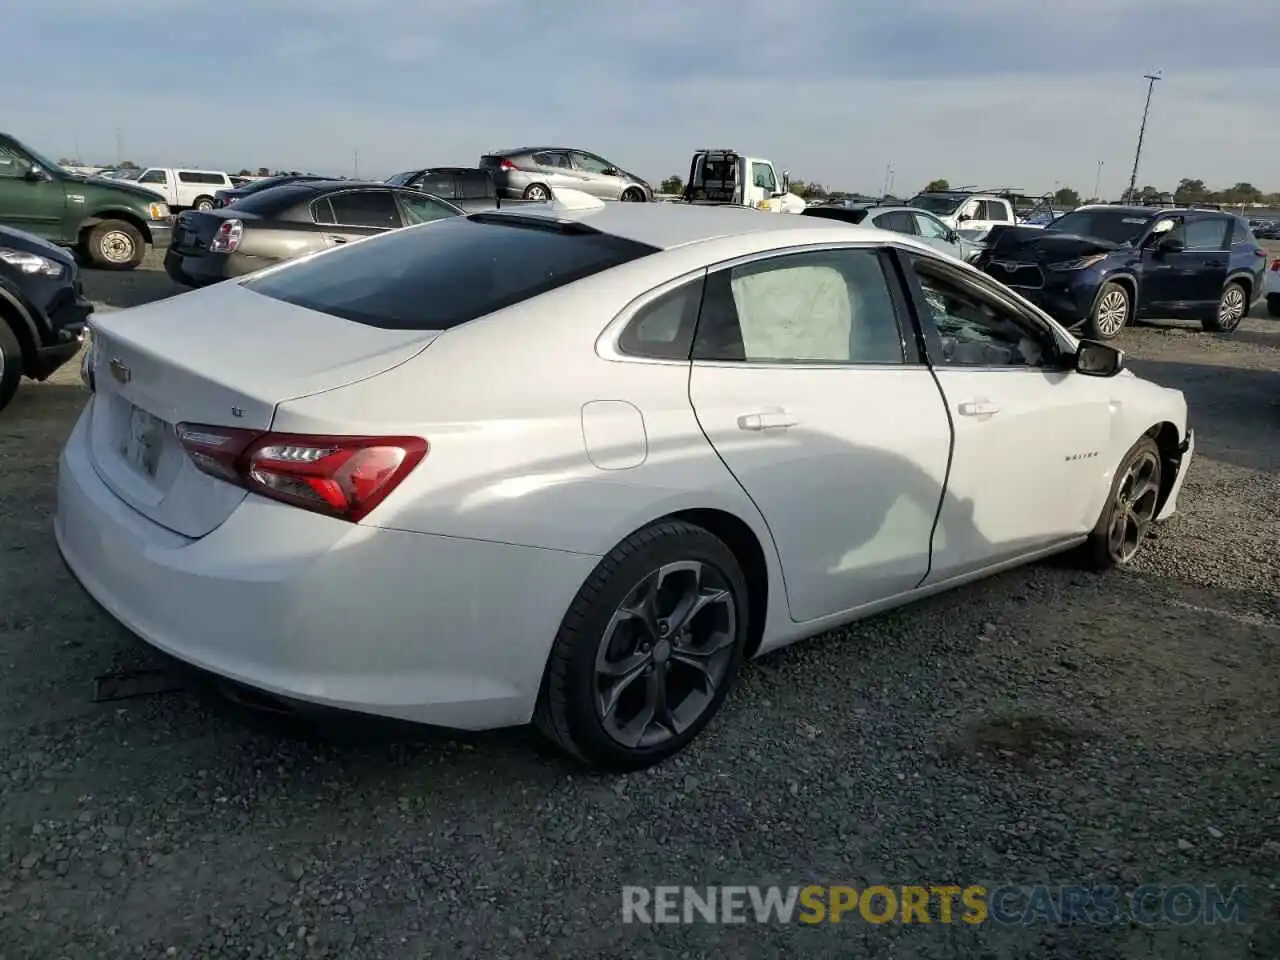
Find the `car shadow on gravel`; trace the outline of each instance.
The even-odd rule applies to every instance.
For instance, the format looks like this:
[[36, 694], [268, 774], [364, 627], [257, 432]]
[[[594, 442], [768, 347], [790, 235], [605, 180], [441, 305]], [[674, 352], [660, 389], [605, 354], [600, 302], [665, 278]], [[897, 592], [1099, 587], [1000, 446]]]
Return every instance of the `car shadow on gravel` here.
[[1249, 469], [1274, 472], [1280, 470], [1280, 448], [1273, 444], [1260, 444], [1257, 439], [1280, 426], [1280, 371], [1133, 358], [1127, 364], [1138, 375], [1166, 387], [1176, 388], [1185, 394], [1189, 412], [1189, 424], [1197, 433], [1197, 455]]
[[85, 296], [96, 304], [116, 309], [130, 308], [165, 299], [182, 293], [189, 292], [187, 288], [173, 282], [163, 271], [139, 268], [132, 271], [116, 271], [84, 269], [81, 274]]

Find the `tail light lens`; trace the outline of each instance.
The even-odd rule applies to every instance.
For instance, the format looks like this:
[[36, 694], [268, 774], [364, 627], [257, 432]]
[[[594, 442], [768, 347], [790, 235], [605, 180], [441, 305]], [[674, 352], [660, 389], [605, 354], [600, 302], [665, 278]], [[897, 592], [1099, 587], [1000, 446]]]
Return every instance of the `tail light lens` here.
[[216, 253], [232, 253], [237, 249], [243, 234], [243, 222], [237, 219], [224, 220], [211, 240], [210, 251]]
[[1280, 272], [1280, 257], [1272, 261], [1270, 266], [1270, 270], [1273, 271]]
[[270, 433], [211, 425], [180, 423], [176, 432], [193, 464], [203, 472], [263, 496], [298, 507], [352, 522], [365, 518], [426, 457], [429, 447], [425, 439], [413, 437], [326, 436]]
[[511, 161], [509, 159], [503, 158], [500, 162], [500, 169], [504, 171], [514, 171], [518, 170], [517, 166]]

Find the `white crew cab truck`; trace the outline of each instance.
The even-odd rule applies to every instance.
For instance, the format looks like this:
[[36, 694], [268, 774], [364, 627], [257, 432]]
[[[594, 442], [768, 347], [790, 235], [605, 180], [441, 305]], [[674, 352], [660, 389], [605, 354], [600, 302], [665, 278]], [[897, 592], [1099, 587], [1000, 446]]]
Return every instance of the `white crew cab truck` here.
[[952, 229], [980, 232], [984, 235], [996, 226], [1019, 224], [1013, 205], [1006, 197], [993, 194], [962, 190], [926, 191], [908, 200], [905, 205], [927, 211]]
[[688, 202], [750, 207], [769, 212], [798, 214], [806, 208], [805, 200], [790, 191], [790, 175], [784, 171], [780, 177], [770, 160], [746, 156], [729, 149], [700, 149], [693, 154], [683, 199]]
[[220, 171], [199, 170], [180, 168], [162, 168], [148, 167], [139, 174], [135, 182], [163, 197], [172, 210], [196, 209], [204, 211], [214, 209], [215, 192], [232, 189], [235, 185], [227, 173]]

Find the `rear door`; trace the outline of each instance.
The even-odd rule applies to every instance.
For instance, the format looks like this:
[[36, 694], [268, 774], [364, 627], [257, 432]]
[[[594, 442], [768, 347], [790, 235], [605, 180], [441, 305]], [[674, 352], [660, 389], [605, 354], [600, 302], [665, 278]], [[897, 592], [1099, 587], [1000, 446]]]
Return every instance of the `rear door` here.
[[450, 172], [428, 170], [417, 180], [407, 186], [433, 196], [450, 201], [458, 200], [458, 178], [454, 173]]
[[872, 221], [872, 225], [878, 228], [912, 236], [916, 235], [917, 231], [916, 222], [913, 216], [905, 211], [891, 211], [877, 215]]
[[325, 245], [334, 246], [404, 226], [399, 207], [391, 190], [384, 188], [367, 188], [335, 192], [313, 202], [312, 209], [316, 223], [332, 227], [324, 233]]
[[536, 175], [537, 180], [552, 188], [584, 189], [582, 174], [575, 170], [568, 151], [558, 150], [549, 150], [535, 153], [531, 155], [536, 168], [532, 173]]
[[928, 573], [930, 535], [942, 497], [952, 434], [936, 381], [914, 351], [914, 337], [905, 336], [904, 300], [887, 265], [888, 254], [873, 248], [846, 247], [750, 258], [709, 273], [694, 344], [689, 393], [702, 430], [729, 470], [763, 515], [781, 559], [790, 614], [795, 621], [811, 621], [913, 589]]
[[1103, 381], [1079, 375], [1067, 363], [1063, 346], [1045, 323], [1002, 293], [999, 287], [958, 266], [924, 255], [906, 255], [934, 369], [956, 427], [948, 484], [933, 541], [930, 583], [961, 576], [1064, 541], [1090, 530], [1098, 517], [1088, 514], [1119, 455], [1112, 447], [1110, 401]]

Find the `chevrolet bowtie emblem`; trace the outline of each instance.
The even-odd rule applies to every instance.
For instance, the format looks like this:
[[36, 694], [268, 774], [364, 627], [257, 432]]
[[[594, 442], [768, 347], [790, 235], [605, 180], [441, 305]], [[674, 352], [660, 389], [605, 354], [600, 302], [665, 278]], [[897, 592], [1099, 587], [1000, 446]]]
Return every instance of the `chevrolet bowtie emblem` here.
[[117, 358], [111, 360], [109, 367], [112, 374], [117, 381], [122, 384], [128, 384], [131, 380], [132, 374], [130, 368]]

